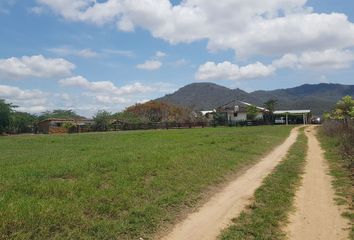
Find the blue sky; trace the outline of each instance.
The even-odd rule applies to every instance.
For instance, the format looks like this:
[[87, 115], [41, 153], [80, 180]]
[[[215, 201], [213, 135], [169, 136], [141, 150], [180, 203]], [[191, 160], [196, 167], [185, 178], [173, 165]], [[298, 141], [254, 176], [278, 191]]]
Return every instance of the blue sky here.
[[183, 1], [153, 0], [33, 0], [26, 1], [13, 0], [0, 0], [0, 97], [19, 105], [21, 110], [35, 113], [59, 108], [72, 109], [86, 116], [90, 116], [98, 110], [119, 111], [137, 102], [142, 102], [170, 93], [187, 84], [195, 82], [212, 82], [232, 88], [239, 88], [248, 91], [294, 87], [306, 83], [327, 82], [353, 84], [354, 68], [354, 2], [345, 0], [272, 0], [266, 1], [246, 0], [187, 0]]

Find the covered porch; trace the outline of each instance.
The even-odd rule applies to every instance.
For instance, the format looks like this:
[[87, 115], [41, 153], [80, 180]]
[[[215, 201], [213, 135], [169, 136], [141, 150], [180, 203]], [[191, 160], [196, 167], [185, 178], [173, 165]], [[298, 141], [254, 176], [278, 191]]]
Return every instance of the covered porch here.
[[298, 124], [300, 120], [302, 124], [308, 124], [310, 121], [311, 114], [311, 110], [277, 110], [279, 111], [274, 111], [273, 113], [276, 117], [275, 123], [280, 123], [288, 125], [289, 124]]

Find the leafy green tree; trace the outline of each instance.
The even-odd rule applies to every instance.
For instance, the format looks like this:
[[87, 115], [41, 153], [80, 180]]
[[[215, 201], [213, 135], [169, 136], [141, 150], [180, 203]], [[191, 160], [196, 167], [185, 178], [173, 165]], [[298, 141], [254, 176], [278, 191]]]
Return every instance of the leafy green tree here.
[[264, 114], [265, 118], [265, 120], [269, 123], [267, 124], [275, 122], [274, 121], [274, 113], [276, 106], [278, 102], [278, 100], [274, 99], [268, 99], [263, 105], [263, 107], [267, 110]]
[[271, 113], [272, 114], [275, 110], [277, 103], [278, 105], [278, 100], [274, 99], [270, 99], [266, 101], [263, 105], [263, 107], [269, 111], [269, 113]]
[[136, 114], [132, 112], [122, 111], [124, 112], [121, 112], [113, 114], [113, 118], [118, 121], [126, 123], [140, 123], [144, 121], [143, 119]]
[[64, 124], [63, 122], [63, 127], [67, 129], [68, 133], [72, 133], [77, 132], [77, 125], [75, 123], [71, 122], [65, 122]]
[[6, 103], [5, 100], [1, 99], [0, 100], [0, 134], [2, 134], [7, 131], [10, 125], [11, 121], [11, 115], [13, 112], [13, 108], [16, 107], [9, 103]]
[[353, 119], [354, 117], [354, 101], [351, 96], [346, 96], [341, 99], [341, 100], [337, 102], [335, 109], [335, 116], [340, 119]]
[[256, 106], [250, 105], [251, 106], [247, 106], [246, 109], [247, 115], [247, 119], [252, 121], [255, 120], [259, 112], [258, 108]]
[[94, 128], [98, 131], [106, 131], [110, 130], [112, 121], [113, 120], [113, 116], [110, 112], [104, 111], [98, 111], [93, 118], [94, 122]]
[[64, 110], [58, 109], [56, 110], [43, 112], [38, 118], [39, 118], [39, 121], [44, 120], [49, 118], [53, 118], [70, 119], [79, 119], [83, 118], [83, 117], [77, 114], [73, 111], [71, 110]]
[[10, 127], [12, 132], [17, 133], [24, 133], [33, 132], [34, 128], [37, 121], [37, 117], [34, 115], [24, 112], [13, 112], [11, 115]]
[[350, 119], [354, 119], [354, 101], [351, 96], [345, 96], [339, 101], [337, 103], [333, 111], [331, 112], [330, 117], [331, 119], [342, 120], [344, 121], [346, 127], [348, 127], [348, 122]]

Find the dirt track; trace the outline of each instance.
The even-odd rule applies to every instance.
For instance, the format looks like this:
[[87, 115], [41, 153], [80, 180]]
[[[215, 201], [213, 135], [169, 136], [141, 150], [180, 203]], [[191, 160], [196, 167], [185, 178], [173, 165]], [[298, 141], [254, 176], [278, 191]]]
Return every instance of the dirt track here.
[[226, 187], [216, 194], [203, 206], [196, 212], [192, 213], [183, 221], [177, 224], [169, 234], [161, 239], [166, 240], [180, 240], [184, 239], [193, 240], [203, 240], [216, 239], [222, 229], [226, 228], [233, 218], [239, 215], [241, 212], [249, 202], [255, 191], [262, 183], [263, 179], [271, 172], [287, 153], [289, 148], [296, 140], [298, 133], [297, 129], [293, 129], [290, 135], [283, 144], [282, 144], [261, 160], [260, 162], [249, 169], [243, 174], [233, 181], [229, 183]]
[[296, 195], [295, 202], [296, 212], [290, 216], [290, 223], [287, 230], [290, 239], [299, 240], [321, 239], [322, 240], [337, 240], [348, 239], [349, 235], [349, 231], [343, 230], [349, 226], [346, 219], [342, 217], [339, 208], [335, 205], [334, 198], [335, 197], [334, 192], [331, 186], [331, 177], [327, 174], [328, 170], [326, 162], [323, 157], [323, 153], [318, 141], [314, 135], [315, 130], [314, 126], [306, 129], [306, 134], [309, 140], [309, 145], [307, 161], [301, 187], [299, 189]]

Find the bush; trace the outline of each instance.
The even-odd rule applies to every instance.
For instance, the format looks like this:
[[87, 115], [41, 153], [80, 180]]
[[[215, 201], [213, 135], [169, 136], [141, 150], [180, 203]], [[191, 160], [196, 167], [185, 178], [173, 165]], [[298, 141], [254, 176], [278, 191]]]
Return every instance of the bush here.
[[325, 135], [335, 138], [338, 138], [340, 146], [341, 154], [342, 159], [345, 161], [345, 165], [351, 169], [353, 172], [354, 170], [354, 120], [350, 120], [345, 122], [344, 120], [333, 120], [327, 119], [323, 124], [323, 131]]

